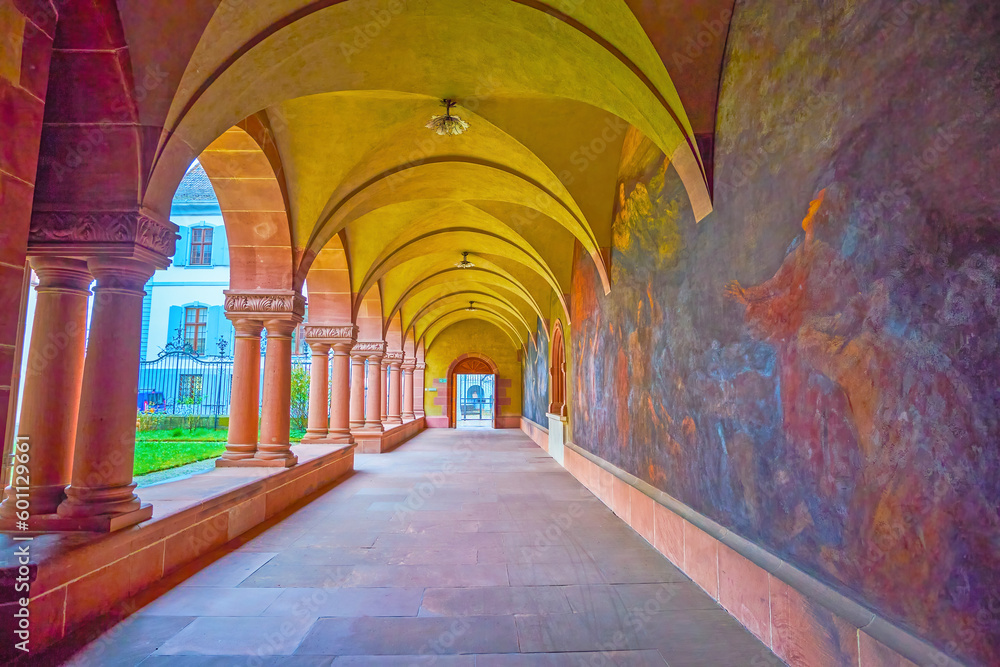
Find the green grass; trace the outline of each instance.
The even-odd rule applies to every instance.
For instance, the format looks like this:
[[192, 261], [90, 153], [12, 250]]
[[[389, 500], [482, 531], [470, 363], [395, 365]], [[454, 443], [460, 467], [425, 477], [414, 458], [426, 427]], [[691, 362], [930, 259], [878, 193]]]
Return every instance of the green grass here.
[[207, 428], [198, 428], [190, 430], [177, 428], [179, 429], [170, 429], [136, 432], [137, 442], [225, 442], [228, 434], [228, 429], [221, 429], [215, 430]]
[[[169, 429], [140, 432], [136, 434], [136, 444], [134, 468], [134, 475], [140, 475], [172, 468], [207, 459], [216, 458], [224, 452], [228, 432], [227, 428], [216, 430], [205, 428], [190, 429]], [[298, 442], [305, 433], [305, 428], [292, 428], [290, 438], [291, 442]]]
[[171, 468], [202, 460], [219, 457], [225, 450], [225, 442], [185, 441], [174, 442], [170, 441], [137, 441], [136, 446], [134, 468], [134, 475], [139, 475]]

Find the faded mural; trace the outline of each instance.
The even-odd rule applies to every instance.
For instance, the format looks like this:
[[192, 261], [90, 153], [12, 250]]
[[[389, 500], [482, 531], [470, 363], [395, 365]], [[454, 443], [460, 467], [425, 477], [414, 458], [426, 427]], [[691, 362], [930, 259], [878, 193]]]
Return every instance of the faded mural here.
[[537, 345], [530, 342], [525, 347], [526, 354], [523, 366], [522, 379], [522, 416], [548, 429], [548, 420], [547, 415], [549, 392], [549, 348], [548, 339], [541, 319], [537, 319], [535, 339]]
[[915, 2], [897, 26], [893, 2], [845, 3], [738, 2], [722, 90], [716, 152], [716, 212], [696, 224], [681, 183], [661, 152], [633, 131], [623, 151], [613, 237], [612, 292], [604, 296], [588, 257], [576, 258], [573, 288], [574, 432], [577, 444], [626, 469], [964, 659], [1000, 664], [1000, 193], [1000, 13], [994, 2]]

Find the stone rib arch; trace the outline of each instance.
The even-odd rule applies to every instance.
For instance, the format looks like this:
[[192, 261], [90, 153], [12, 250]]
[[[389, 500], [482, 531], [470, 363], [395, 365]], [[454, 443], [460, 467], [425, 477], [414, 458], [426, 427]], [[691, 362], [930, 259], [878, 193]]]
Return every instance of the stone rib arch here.
[[230, 286], [234, 289], [294, 289], [294, 256], [291, 230], [283, 181], [275, 171], [271, 160], [256, 139], [242, 127], [233, 127], [222, 134], [203, 151], [199, 159], [216, 193], [225, 223], [231, 258]]

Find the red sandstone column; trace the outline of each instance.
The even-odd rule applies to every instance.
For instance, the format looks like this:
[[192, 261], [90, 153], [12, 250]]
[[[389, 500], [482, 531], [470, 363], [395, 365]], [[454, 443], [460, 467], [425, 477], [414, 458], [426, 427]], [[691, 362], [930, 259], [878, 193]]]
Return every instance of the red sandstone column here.
[[351, 352], [350, 418], [349, 424], [351, 429], [359, 429], [364, 427], [365, 423], [365, 364], [366, 358], [364, 354]]
[[414, 412], [416, 418], [425, 417], [424, 403], [425, 397], [425, 375], [426, 363], [417, 363], [414, 372]]
[[290, 410], [292, 334], [298, 323], [295, 319], [266, 319], [267, 341], [265, 361], [260, 440], [255, 459], [268, 462], [268, 464], [289, 467], [297, 464], [297, 458], [290, 450]]
[[226, 450], [215, 465], [224, 467], [235, 461], [253, 460], [257, 450], [259, 419], [260, 381], [260, 344], [263, 321], [239, 318], [233, 320], [235, 332], [234, 367], [231, 394], [228, 436]]
[[309, 440], [326, 439], [328, 432], [329, 355], [330, 345], [322, 342], [307, 341], [312, 351], [312, 358], [310, 380], [309, 409], [307, 431], [302, 440]]
[[[333, 360], [329, 431], [329, 439], [334, 442], [349, 444], [353, 442], [350, 419], [352, 398], [350, 387], [351, 362], [350, 351], [354, 341], [348, 340], [332, 344]], [[361, 381], [363, 386], [363, 359]]]
[[72, 481], [57, 511], [60, 516], [80, 520], [82, 526], [93, 524], [94, 530], [112, 530], [148, 519], [152, 513], [151, 505], [142, 505], [134, 492], [133, 474], [137, 386], [140, 358], [143, 286], [154, 272], [154, 265], [129, 259], [99, 257], [90, 259], [87, 265], [97, 281], [85, 363], [73, 463]]
[[[27, 511], [32, 515], [53, 514], [65, 496], [65, 489], [71, 478], [74, 445], [84, 366], [89, 287], [93, 279], [85, 261], [50, 257], [36, 257], [31, 260], [32, 267], [38, 275], [37, 298], [19, 428], [19, 438], [28, 438], [30, 486], [20, 497], [28, 501]], [[15, 519], [17, 493], [13, 487], [7, 487], [5, 499], [0, 507], [0, 518]]]
[[389, 363], [390, 382], [388, 400], [388, 415], [386, 423], [396, 425], [402, 423], [400, 411], [401, 393], [401, 367], [402, 359], [393, 357]]
[[369, 352], [368, 357], [368, 386], [366, 412], [366, 417], [364, 426], [365, 430], [376, 431], [384, 431], [381, 419], [381, 408], [386, 395], [381, 364], [383, 353], [379, 352]]
[[402, 382], [403, 394], [402, 419], [408, 421], [415, 419], [414, 404], [414, 373], [416, 364], [412, 360], [403, 363], [401, 367], [403, 378]]
[[388, 423], [388, 411], [387, 407], [388, 391], [391, 385], [387, 380], [387, 374], [389, 370], [389, 362], [383, 357], [380, 361], [380, 415], [379, 420], [383, 425]]

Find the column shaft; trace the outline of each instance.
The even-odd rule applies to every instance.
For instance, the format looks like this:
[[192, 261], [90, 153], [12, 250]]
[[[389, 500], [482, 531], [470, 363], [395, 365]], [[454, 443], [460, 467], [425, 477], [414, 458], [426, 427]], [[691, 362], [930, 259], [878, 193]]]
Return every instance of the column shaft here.
[[265, 320], [268, 338], [265, 360], [263, 398], [260, 441], [255, 458], [276, 465], [282, 465], [289, 467], [297, 463], [297, 458], [290, 450], [291, 359], [292, 343], [291, 335], [298, 322], [284, 319]]
[[400, 407], [401, 399], [401, 385], [400, 362], [394, 360], [390, 365], [389, 373], [390, 379], [390, 386], [388, 400], [388, 411], [387, 424], [401, 424], [402, 422]]
[[387, 376], [389, 369], [389, 365], [384, 358], [380, 360], [380, 415], [379, 419], [381, 423], [386, 424], [388, 417], [388, 392], [391, 387], [391, 382], [388, 381]]
[[425, 398], [425, 372], [426, 364], [422, 363], [418, 363], [414, 371], [414, 413], [417, 418], [425, 416], [424, 404]]
[[378, 431], [384, 430], [381, 418], [381, 407], [385, 398], [385, 389], [382, 372], [381, 355], [369, 355], [367, 400], [364, 429]]
[[329, 381], [329, 345], [324, 343], [309, 343], [312, 350], [312, 359], [310, 376], [309, 405], [307, 432], [303, 440], [325, 439], [328, 435]]
[[402, 383], [403, 387], [403, 395], [402, 420], [407, 421], [415, 419], [414, 404], [414, 367], [412, 362], [402, 366], [403, 379]]
[[351, 358], [349, 354], [351, 343], [333, 344], [332, 381], [330, 407], [329, 438], [335, 442], [352, 443], [353, 439], [350, 432], [351, 394], [350, 390]]
[[263, 321], [246, 319], [235, 319], [234, 367], [231, 394], [228, 436], [226, 450], [216, 465], [226, 465], [226, 462], [252, 460], [256, 454], [258, 443], [260, 390], [260, 337], [263, 326]]
[[30, 485], [26, 488], [8, 487], [0, 513], [5, 518], [15, 518], [18, 497], [27, 500], [27, 512], [32, 515], [53, 514], [65, 496], [65, 488], [71, 481], [73, 452], [83, 376], [89, 286], [93, 279], [84, 260], [38, 257], [31, 260], [32, 267], [38, 275], [37, 298], [28, 357], [18, 437], [27, 439]]
[[350, 429], [358, 429], [364, 427], [365, 423], [365, 355], [351, 354], [350, 410]]
[[155, 270], [152, 265], [128, 259], [110, 258], [94, 258], [87, 263], [97, 281], [83, 377], [74, 453], [71, 485], [66, 490], [67, 498], [58, 506], [58, 514], [64, 517], [95, 520], [97, 529], [114, 529], [142, 521], [151, 516], [151, 505], [142, 506], [134, 492], [133, 473], [135, 441], [135, 419], [141, 336], [143, 287]]

